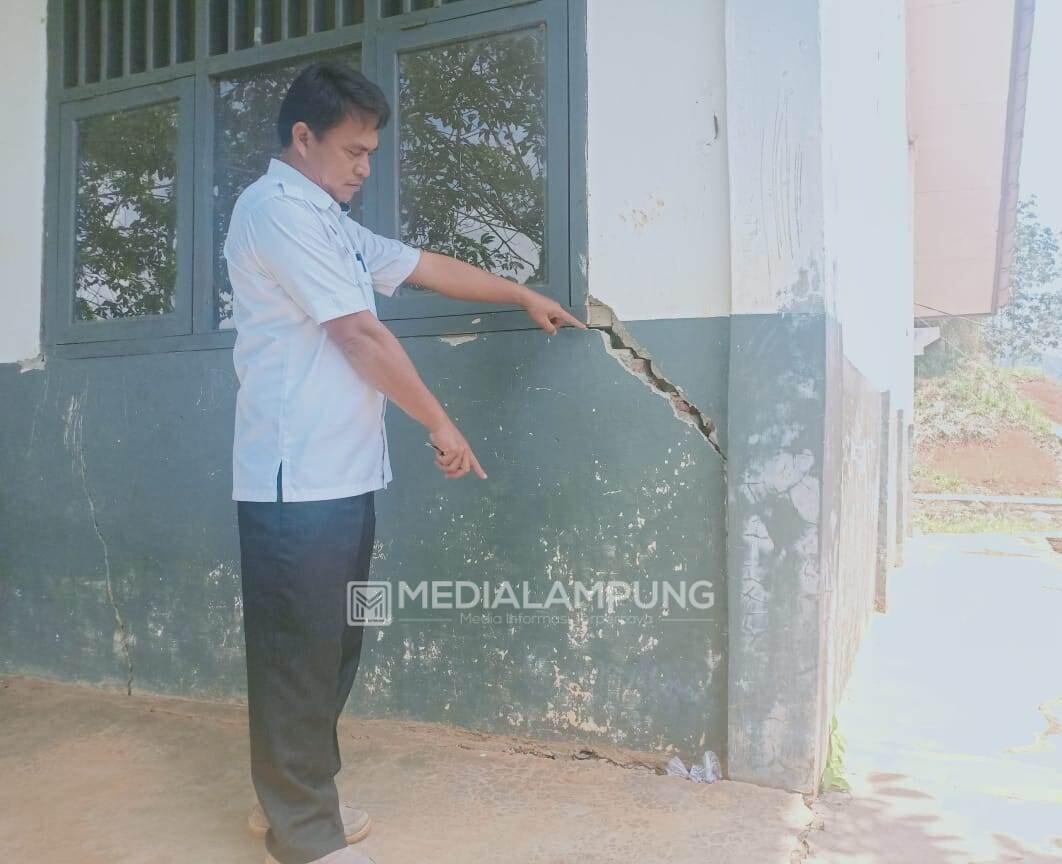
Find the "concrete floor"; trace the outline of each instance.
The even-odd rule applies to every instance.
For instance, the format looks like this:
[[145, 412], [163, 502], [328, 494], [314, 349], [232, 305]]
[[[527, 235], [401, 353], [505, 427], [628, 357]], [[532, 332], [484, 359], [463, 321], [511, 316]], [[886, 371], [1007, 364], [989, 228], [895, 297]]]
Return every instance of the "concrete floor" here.
[[[371, 836], [359, 844], [381, 864], [485, 864], [502, 860], [509, 864], [604, 864], [610, 862], [748, 864], [788, 864], [801, 849], [799, 836], [812, 816], [800, 796], [726, 781], [708, 786], [660, 775], [638, 765], [639, 756], [598, 749], [596, 757], [574, 758], [581, 748], [481, 735], [432, 724], [365, 720], [348, 715], [341, 722], [341, 746], [345, 767], [339, 778], [341, 796], [369, 810], [375, 819]], [[4, 864], [165, 864], [172, 862], [261, 864], [263, 845], [246, 833], [245, 818], [254, 798], [249, 779], [245, 707], [106, 693], [96, 689], [16, 677], [0, 678], [0, 861]]]
[[1029, 864], [1062, 863], [1062, 556], [1041, 536], [979, 535], [927, 535], [908, 541], [905, 567], [889, 575], [889, 614], [874, 618], [837, 716], [847, 747], [845, 762], [852, 793], [827, 795], [814, 805], [821, 828], [809, 834], [811, 864], [959, 864], [1020, 861]]
[[[360, 845], [382, 864], [477, 864], [503, 859], [508, 864], [611, 864], [617, 862], [788, 864], [807, 853], [810, 864], [975, 864], [1020, 861], [1030, 864], [1062, 864], [1062, 556], [1041, 536], [933, 535], [909, 541], [906, 566], [890, 575], [890, 613], [875, 617], [838, 713], [852, 792], [829, 794], [815, 804], [815, 830], [805, 831], [811, 816], [800, 796], [729, 782], [703, 786], [653, 773], [661, 757], [599, 748], [589, 756], [578, 746], [487, 736], [438, 725], [344, 717], [340, 727], [344, 764], [339, 791], [374, 814], [374, 832]], [[244, 819], [254, 797], [249, 780], [244, 706], [108, 693], [97, 689], [17, 677], [0, 678], [0, 860], [3, 864], [223, 862], [262, 862], [262, 845], [246, 833]]]

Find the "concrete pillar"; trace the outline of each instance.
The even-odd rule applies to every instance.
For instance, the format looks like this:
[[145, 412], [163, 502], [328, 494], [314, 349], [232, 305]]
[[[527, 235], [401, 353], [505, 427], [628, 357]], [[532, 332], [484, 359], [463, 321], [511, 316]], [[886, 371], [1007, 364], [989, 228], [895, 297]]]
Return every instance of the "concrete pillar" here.
[[819, 0], [728, 0], [726, 14], [727, 110], [732, 273], [730, 373], [728, 431], [728, 602], [729, 630], [728, 775], [733, 779], [803, 791], [816, 790], [825, 758], [829, 558], [837, 555], [824, 531], [824, 488], [834, 482], [826, 424], [839, 399], [829, 399], [828, 328], [825, 293]]
[[[731, 312], [728, 418], [728, 769], [730, 778], [805, 792], [816, 792], [826, 756], [830, 720], [876, 596], [876, 572], [881, 566], [879, 393], [889, 391], [891, 410], [906, 406], [910, 361], [909, 208], [901, 180], [907, 176], [907, 141], [903, 107], [905, 76], [903, 6], [901, 1], [853, 5], [840, 0], [728, 0], [726, 10], [727, 149], [730, 196]], [[894, 449], [906, 454], [906, 426]], [[905, 507], [893, 531], [903, 537]], [[896, 477], [905, 477], [910, 467], [905, 457]]]

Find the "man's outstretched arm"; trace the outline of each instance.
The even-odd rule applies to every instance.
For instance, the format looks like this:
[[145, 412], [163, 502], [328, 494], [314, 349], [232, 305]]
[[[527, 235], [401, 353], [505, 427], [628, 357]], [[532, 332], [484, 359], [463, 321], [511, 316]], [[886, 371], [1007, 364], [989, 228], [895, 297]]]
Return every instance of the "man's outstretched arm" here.
[[574, 317], [558, 303], [527, 287], [451, 257], [422, 250], [419, 262], [406, 281], [422, 285], [442, 295], [456, 299], [520, 305], [524, 308], [535, 323], [552, 335], [559, 327], [568, 326], [586, 329], [586, 325]]

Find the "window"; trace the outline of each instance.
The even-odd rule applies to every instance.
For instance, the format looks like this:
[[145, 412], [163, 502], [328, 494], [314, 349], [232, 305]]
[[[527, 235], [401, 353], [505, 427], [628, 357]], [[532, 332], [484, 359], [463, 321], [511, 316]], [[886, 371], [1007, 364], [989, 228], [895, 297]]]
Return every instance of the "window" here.
[[546, 280], [545, 213], [546, 188], [545, 45], [541, 26], [488, 37], [404, 52], [398, 56], [399, 123], [398, 127], [399, 227], [405, 241], [461, 255], [480, 266], [521, 282], [540, 286]]
[[[49, 36], [55, 57], [49, 91], [49, 228], [54, 256], [46, 262], [47, 342], [56, 353], [74, 356], [221, 347], [232, 344], [231, 290], [221, 250], [234, 201], [278, 152], [274, 118], [293, 76], [309, 62], [325, 57], [349, 64], [379, 83], [395, 108], [365, 189], [352, 203], [352, 214], [375, 231], [454, 256], [534, 287], [568, 305], [581, 302], [578, 268], [571, 266], [571, 248], [583, 248], [583, 195], [572, 193], [582, 175], [572, 129], [583, 129], [583, 118], [572, 114], [583, 73], [569, 45], [581, 43], [582, 0], [51, 0]], [[379, 303], [380, 314], [400, 335], [530, 327], [524, 315], [508, 308], [439, 298], [421, 286], [409, 285]]]

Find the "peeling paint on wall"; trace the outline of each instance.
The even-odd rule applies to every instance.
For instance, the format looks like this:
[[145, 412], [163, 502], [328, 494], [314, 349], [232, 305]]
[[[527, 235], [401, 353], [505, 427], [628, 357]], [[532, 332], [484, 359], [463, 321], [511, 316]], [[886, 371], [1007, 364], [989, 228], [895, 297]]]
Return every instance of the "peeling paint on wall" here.
[[[645, 207], [631, 207], [629, 215], [630, 221], [635, 231], [639, 231], [643, 229], [658, 215], [658, 211], [662, 210], [665, 202], [654, 195], [649, 195], [649, 199], [651, 204]], [[628, 215], [624, 213], [619, 213], [618, 217], [621, 222], [628, 222]]]
[[22, 373], [30, 371], [41, 370], [45, 369], [45, 359], [43, 354], [38, 354], [37, 356], [19, 361], [19, 371]]
[[439, 336], [439, 341], [454, 347], [473, 341], [478, 338], [477, 334], [457, 334], [459, 335]]
[[822, 304], [824, 296], [824, 291], [818, 265], [815, 261], [811, 259], [806, 267], [800, 267], [795, 278], [791, 284], [779, 289], [776, 294], [775, 303], [780, 313], [806, 311]]

